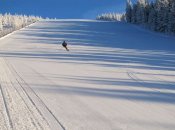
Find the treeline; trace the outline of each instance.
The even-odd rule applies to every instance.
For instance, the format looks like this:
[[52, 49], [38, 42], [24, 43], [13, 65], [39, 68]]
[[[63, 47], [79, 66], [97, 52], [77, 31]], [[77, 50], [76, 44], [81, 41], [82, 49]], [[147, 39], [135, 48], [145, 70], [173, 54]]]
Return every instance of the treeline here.
[[95, 18], [98, 20], [102, 20], [109, 21], [125, 21], [125, 14], [111, 13], [104, 13], [106, 14], [99, 15]]
[[18, 15], [16, 15], [7, 14], [7, 13], [5, 14], [3, 15], [4, 14], [0, 14], [0, 37], [1, 37], [7, 34], [16, 30], [24, 27], [30, 24], [40, 20], [43, 18], [35, 16]]
[[126, 13], [126, 21], [129, 23], [137, 24], [139, 25], [143, 25], [155, 31], [167, 33], [171, 33], [175, 34], [175, 0], [157, 0], [150, 2], [147, 0], [138, 0], [136, 3], [132, 4], [131, 0], [127, 0]]

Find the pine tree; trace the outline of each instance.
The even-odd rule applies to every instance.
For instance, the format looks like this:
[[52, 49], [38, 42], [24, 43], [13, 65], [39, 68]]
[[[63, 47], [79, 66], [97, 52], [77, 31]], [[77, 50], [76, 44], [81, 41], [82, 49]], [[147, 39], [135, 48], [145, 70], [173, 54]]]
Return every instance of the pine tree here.
[[0, 13], [0, 31], [3, 31], [3, 27], [2, 20], [3, 17]]
[[126, 9], [126, 21], [130, 23], [131, 23], [132, 19], [132, 5], [131, 0], [127, 0]]
[[168, 0], [156, 0], [155, 7], [157, 14], [157, 22], [156, 31], [163, 32], [167, 31], [166, 30], [167, 24], [168, 12], [167, 7], [168, 9]]
[[131, 1], [129, 0], [127, 0], [126, 14], [126, 18], [127, 22], [130, 22], [131, 20], [131, 23], [142, 25], [146, 25], [148, 27], [152, 30], [160, 32], [171, 33], [175, 33], [175, 0], [156, 0], [149, 3], [148, 0], [137, 0], [136, 4], [133, 4], [131, 7]]
[[0, 31], [3, 31], [3, 28], [2, 21], [0, 21]]
[[136, 14], [137, 24], [140, 24], [141, 25], [145, 23], [145, 10], [146, 4], [146, 0], [138, 0], [137, 3], [137, 9]]
[[148, 24], [149, 28], [154, 31], [156, 31], [157, 19], [157, 13], [155, 9], [155, 4], [152, 2], [151, 2], [149, 11]]
[[0, 14], [0, 36], [3, 36], [17, 29], [19, 29], [23, 27], [25, 27], [25, 26], [37, 21], [43, 19], [40, 17], [30, 16], [20, 15], [14, 14], [16, 15], [7, 14], [7, 13], [3, 15]]
[[150, 11], [150, 5], [148, 1], [149, 0], [145, 0], [145, 4], [144, 15], [144, 23], [147, 24], [148, 23], [148, 19]]
[[173, 1], [172, 6], [171, 12], [172, 14], [172, 18], [171, 22], [172, 32], [175, 33], [175, 1]]
[[131, 23], [132, 23], [136, 24], [137, 22], [136, 14], [138, 6], [137, 8], [137, 4], [135, 4], [133, 5], [132, 14]]
[[168, 32], [173, 33], [175, 33], [175, 1], [174, 0], [170, 0], [169, 2], [169, 6], [170, 10], [169, 9], [169, 14], [168, 19], [169, 17], [168, 28]]
[[99, 20], [113, 21], [126, 21], [125, 18], [125, 14], [109, 13], [109, 15], [107, 12], [106, 14], [98, 15], [96, 19]]

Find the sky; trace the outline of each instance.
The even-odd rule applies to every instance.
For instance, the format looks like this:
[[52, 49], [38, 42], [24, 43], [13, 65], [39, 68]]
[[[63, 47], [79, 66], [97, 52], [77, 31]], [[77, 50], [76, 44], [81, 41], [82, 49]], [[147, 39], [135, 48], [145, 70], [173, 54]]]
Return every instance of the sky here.
[[95, 19], [95, 18], [98, 14], [112, 12], [122, 13], [126, 10], [125, 9], [126, 0], [0, 0], [0, 13], [9, 13], [13, 14], [17, 13], [18, 14], [35, 15], [39, 16], [52, 18], [73, 19], [87, 18], [88, 19]]

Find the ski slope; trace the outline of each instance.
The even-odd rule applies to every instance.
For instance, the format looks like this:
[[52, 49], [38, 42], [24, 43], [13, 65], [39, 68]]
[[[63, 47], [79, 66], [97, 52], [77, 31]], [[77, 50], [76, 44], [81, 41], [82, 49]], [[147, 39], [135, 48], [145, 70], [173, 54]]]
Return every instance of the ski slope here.
[[[106, 22], [91, 20], [61, 20], [57, 21], [44, 21], [38, 22], [0, 39], [0, 130], [81, 130], [175, 130], [175, 37], [152, 32], [130, 24], [115, 22]], [[61, 44], [65, 39], [68, 43], [69, 52], [64, 49]]]

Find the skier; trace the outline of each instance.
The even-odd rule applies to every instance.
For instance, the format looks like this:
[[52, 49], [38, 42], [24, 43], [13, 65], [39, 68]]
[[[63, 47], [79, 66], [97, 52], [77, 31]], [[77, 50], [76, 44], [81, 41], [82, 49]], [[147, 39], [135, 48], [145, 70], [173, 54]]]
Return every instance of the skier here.
[[63, 42], [62, 45], [68, 52], [70, 50], [67, 48], [67, 44], [64, 40]]

